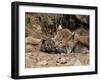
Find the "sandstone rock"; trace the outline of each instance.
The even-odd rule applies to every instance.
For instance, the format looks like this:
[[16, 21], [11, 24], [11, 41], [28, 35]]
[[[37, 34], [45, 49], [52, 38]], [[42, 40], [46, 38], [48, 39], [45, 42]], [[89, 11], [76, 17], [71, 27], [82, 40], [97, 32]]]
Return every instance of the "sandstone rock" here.
[[66, 66], [73, 66], [76, 60], [76, 58], [73, 58], [69, 60], [67, 64], [66, 62]]
[[26, 27], [25, 34], [26, 32], [26, 37], [32, 36], [34, 38], [41, 39], [42, 33], [41, 35], [42, 31], [39, 29], [37, 29], [33, 27], [34, 28], [30, 27]]
[[77, 66], [82, 65], [80, 61], [77, 59], [74, 64], [74, 66], [76, 66], [79, 65]]
[[66, 59], [65, 58], [61, 58], [61, 63], [65, 63], [66, 61]]
[[39, 62], [36, 64], [40, 66], [43, 65], [47, 65], [48, 64], [46, 60], [44, 60]]
[[68, 63], [66, 62], [68, 61], [64, 58], [59, 58], [59, 60], [55, 62], [62, 64]]
[[68, 56], [67, 58], [66, 56], [66, 60], [69, 60]]
[[34, 48], [32, 45], [26, 45], [25, 50], [27, 52], [32, 52]]
[[26, 39], [26, 44], [29, 44], [38, 45], [41, 40], [36, 38], [34, 38], [31, 36], [27, 37], [26, 37], [25, 41]]

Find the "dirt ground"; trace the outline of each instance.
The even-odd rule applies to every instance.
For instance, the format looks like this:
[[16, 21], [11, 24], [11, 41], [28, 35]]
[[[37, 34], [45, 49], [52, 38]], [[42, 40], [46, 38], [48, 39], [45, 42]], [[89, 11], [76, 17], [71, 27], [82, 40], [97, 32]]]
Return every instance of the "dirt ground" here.
[[26, 62], [25, 67], [27, 68], [31, 68], [44, 67], [48, 67], [63, 66], [76, 66], [89, 65], [89, 54], [84, 54], [76, 53], [64, 54], [66, 53], [57, 54], [51, 53], [53, 54], [49, 53], [51, 54], [43, 52], [39, 52], [39, 54], [36, 52], [28, 52], [27, 54], [26, 52], [25, 64]]

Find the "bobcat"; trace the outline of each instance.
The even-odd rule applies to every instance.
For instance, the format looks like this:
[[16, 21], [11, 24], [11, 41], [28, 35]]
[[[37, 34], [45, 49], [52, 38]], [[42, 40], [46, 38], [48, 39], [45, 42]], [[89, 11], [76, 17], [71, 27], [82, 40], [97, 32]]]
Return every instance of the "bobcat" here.
[[[77, 53], [79, 49], [80, 50], [80, 49], [84, 47], [88, 49], [89, 49], [89, 36], [82, 36], [80, 35], [76, 32], [72, 32], [68, 29], [61, 29], [57, 31], [57, 33], [53, 39], [54, 43], [55, 41], [55, 46], [59, 48], [66, 48], [67, 53], [75, 52], [77, 51], [75, 51], [78, 45], [82, 46], [80, 47], [78, 47]], [[79, 52], [80, 52], [80, 51], [79, 51]]]

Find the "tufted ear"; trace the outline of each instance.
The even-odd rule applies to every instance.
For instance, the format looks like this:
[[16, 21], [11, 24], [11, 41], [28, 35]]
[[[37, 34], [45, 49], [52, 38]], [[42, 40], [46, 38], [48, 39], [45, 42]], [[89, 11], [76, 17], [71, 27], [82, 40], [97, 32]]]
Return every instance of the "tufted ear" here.
[[58, 30], [62, 29], [62, 26], [60, 24], [58, 27]]

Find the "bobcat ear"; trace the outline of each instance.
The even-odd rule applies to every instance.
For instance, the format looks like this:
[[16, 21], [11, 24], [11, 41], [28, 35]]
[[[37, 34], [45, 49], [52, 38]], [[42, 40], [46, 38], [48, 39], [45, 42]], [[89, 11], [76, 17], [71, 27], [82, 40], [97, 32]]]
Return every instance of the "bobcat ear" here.
[[59, 24], [58, 29], [62, 29], [62, 26], [60, 25]]

